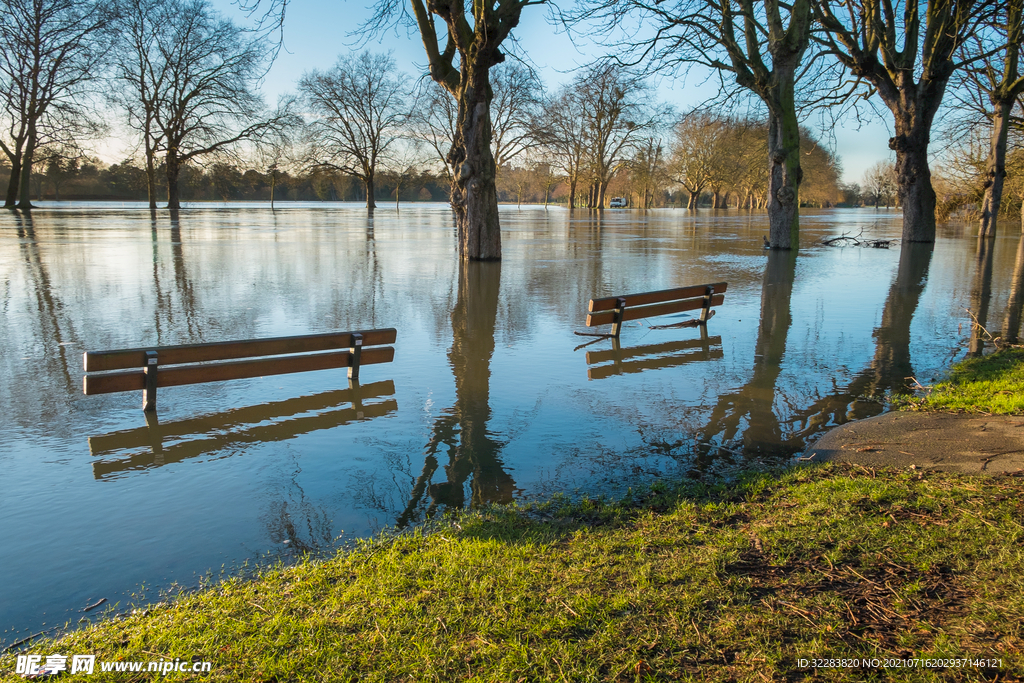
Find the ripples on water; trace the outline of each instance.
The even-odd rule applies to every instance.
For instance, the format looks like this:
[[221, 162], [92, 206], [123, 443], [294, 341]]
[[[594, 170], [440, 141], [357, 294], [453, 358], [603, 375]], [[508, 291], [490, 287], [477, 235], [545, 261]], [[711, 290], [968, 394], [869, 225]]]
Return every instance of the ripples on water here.
[[[80, 616], [76, 611], [102, 597], [121, 602], [140, 585], [194, 584], [196, 575], [265, 555], [331, 548], [341, 535], [365, 535], [384, 526], [413, 524], [448, 508], [575, 491], [620, 493], [626, 486], [658, 477], [728, 471], [753, 461], [785, 461], [834, 424], [882, 412], [884, 394], [914, 377], [927, 384], [965, 351], [968, 306], [996, 333], [1004, 322], [1018, 247], [1016, 234], [981, 249], [967, 226], [945, 226], [935, 247], [882, 249], [814, 247], [822, 236], [863, 229], [870, 238], [899, 237], [897, 213], [853, 210], [803, 214], [800, 255], [762, 252], [765, 217], [734, 212], [608, 211], [602, 216], [538, 208], [502, 210], [504, 262], [461, 266], [456, 261], [451, 213], [438, 204], [378, 209], [372, 217], [353, 205], [294, 206], [272, 212], [262, 205], [186, 209], [177, 221], [136, 207], [51, 205], [31, 214], [0, 213], [0, 420], [0, 517], [4, 530], [0, 561], [0, 640]], [[360, 395], [349, 392], [343, 370], [162, 389], [158, 419], [147, 424], [137, 393], [82, 396], [82, 351], [373, 328], [398, 328], [395, 363], [364, 367]], [[587, 300], [600, 296], [720, 281], [730, 283], [725, 303], [709, 323], [706, 344], [695, 329], [651, 330], [649, 320], [626, 324], [618, 351], [606, 340], [581, 348]]]

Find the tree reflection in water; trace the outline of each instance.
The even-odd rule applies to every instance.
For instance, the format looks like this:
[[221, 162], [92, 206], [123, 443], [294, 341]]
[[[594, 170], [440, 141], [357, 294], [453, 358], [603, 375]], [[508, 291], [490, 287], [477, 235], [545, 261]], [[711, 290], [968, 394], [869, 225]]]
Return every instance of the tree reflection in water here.
[[[396, 526], [403, 527], [418, 519], [424, 495], [429, 497], [423, 516], [430, 518], [440, 506], [459, 508], [466, 505], [465, 487], [468, 479], [470, 490], [470, 505], [511, 502], [516, 489], [514, 480], [505, 470], [499, 454], [504, 445], [486, 430], [491, 414], [489, 399], [490, 383], [490, 363], [495, 347], [494, 337], [498, 306], [501, 265], [497, 262], [469, 262], [460, 264], [457, 303], [451, 315], [453, 338], [448, 356], [455, 379], [456, 398], [454, 406], [445, 410], [435, 422], [426, 450], [426, 459], [423, 471], [414, 484], [409, 503], [397, 519]], [[442, 448], [447, 452], [448, 463], [443, 467], [445, 479], [435, 480]]]
[[968, 357], [977, 357], [983, 355], [985, 340], [989, 337], [986, 330], [989, 308], [992, 296], [991, 286], [994, 248], [994, 240], [986, 238], [979, 237], [977, 243], [975, 277], [971, 293], [971, 311], [975, 318], [972, 324], [969, 344]]
[[1009, 297], [1003, 327], [1002, 336], [1004, 340], [1010, 343], [1017, 343], [1021, 322], [1021, 312], [1024, 305], [1024, 235], [1022, 235], [1018, 244]]
[[735, 446], [726, 450], [718, 445], [737, 444], [746, 458], [764, 455], [786, 456], [801, 451], [814, 438], [830, 427], [882, 413], [885, 394], [905, 388], [914, 373], [910, 358], [911, 323], [926, 283], [932, 252], [931, 244], [904, 243], [901, 250], [898, 271], [888, 293], [880, 323], [873, 333], [875, 350], [872, 362], [844, 386], [834, 385], [833, 391], [814, 397], [807, 403], [777, 387], [791, 321], [790, 307], [796, 266], [796, 252], [769, 251], [762, 289], [761, 315], [752, 378], [737, 391], [721, 395], [706, 425], [697, 431], [698, 450], [695, 465], [699, 471], [721, 457], [719, 451], [736, 452]]

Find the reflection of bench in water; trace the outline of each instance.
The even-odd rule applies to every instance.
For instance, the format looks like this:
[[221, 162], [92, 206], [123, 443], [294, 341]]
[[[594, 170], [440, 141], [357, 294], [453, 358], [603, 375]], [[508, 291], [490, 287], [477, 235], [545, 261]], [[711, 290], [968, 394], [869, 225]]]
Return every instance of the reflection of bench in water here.
[[[95, 479], [109, 478], [119, 472], [151, 468], [213, 452], [238, 444], [281, 441], [304, 434], [390, 414], [398, 410], [395, 399], [364, 405], [362, 401], [395, 394], [394, 383], [389, 380], [362, 386], [353, 383], [351, 388], [231, 410], [221, 413], [159, 425], [155, 415], [147, 413], [147, 426], [89, 438], [90, 453], [94, 456], [111, 456], [123, 451], [147, 449], [143, 452], [93, 463]], [[351, 408], [338, 407], [351, 402]]]
[[[657, 344], [625, 348], [620, 347], [618, 338], [613, 338], [613, 348], [609, 350], [587, 352], [586, 359], [588, 365], [611, 362], [607, 365], [601, 365], [588, 369], [588, 379], [596, 380], [615, 375], [640, 372], [651, 369], [673, 367], [696, 361], [701, 361], [722, 358], [721, 336], [707, 337], [706, 330], [702, 325], [701, 338], [681, 341], [674, 341]], [[629, 360], [640, 357], [656, 355], [660, 357], [637, 360]], [[686, 351], [691, 352], [679, 354]]]
[[[156, 388], [163, 387], [347, 367], [349, 379], [358, 380], [360, 365], [390, 362], [394, 359], [394, 348], [382, 345], [395, 343], [396, 329], [383, 329], [211, 343], [88, 352], [84, 353], [84, 368], [87, 373], [100, 372], [84, 376], [84, 394], [89, 395], [137, 390], [143, 390], [143, 408], [147, 411], [156, 410]], [[130, 369], [125, 372], [103, 372], [126, 369]]]

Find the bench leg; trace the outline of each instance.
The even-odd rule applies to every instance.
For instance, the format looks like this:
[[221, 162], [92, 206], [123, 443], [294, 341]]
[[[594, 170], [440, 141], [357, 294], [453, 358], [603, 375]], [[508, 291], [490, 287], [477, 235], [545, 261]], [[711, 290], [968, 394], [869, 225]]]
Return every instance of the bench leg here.
[[147, 412], [156, 410], [157, 375], [158, 369], [158, 356], [156, 351], [146, 351], [146, 365], [144, 369], [145, 377], [145, 387], [143, 391], [143, 410]]

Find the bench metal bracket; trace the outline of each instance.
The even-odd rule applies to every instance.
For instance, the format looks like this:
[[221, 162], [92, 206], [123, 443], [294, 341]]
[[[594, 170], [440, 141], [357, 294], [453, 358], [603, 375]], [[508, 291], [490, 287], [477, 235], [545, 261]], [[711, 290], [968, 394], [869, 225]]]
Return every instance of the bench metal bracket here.
[[348, 379], [358, 381], [362, 346], [363, 344], [363, 336], [358, 333], [352, 333], [351, 362], [348, 371]]
[[698, 322], [703, 327], [709, 318], [710, 316], [711, 303], [714, 292], [714, 288], [711, 284], [706, 287], [705, 294], [703, 298], [703, 304]]
[[611, 336], [618, 339], [620, 332], [624, 310], [626, 306], [626, 299], [623, 297], [618, 297], [616, 301], [616, 306], [613, 310], [613, 321], [612, 325]]
[[143, 411], [156, 411], [157, 376], [158, 368], [158, 355], [156, 351], [145, 351], [145, 360], [146, 364], [144, 368], [145, 380], [145, 387], [143, 393]]

